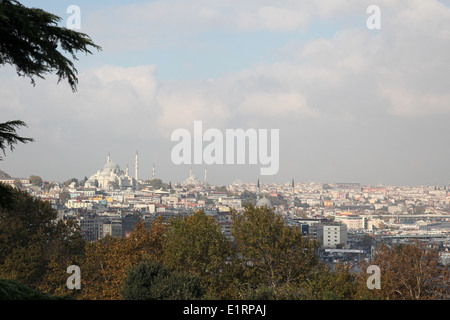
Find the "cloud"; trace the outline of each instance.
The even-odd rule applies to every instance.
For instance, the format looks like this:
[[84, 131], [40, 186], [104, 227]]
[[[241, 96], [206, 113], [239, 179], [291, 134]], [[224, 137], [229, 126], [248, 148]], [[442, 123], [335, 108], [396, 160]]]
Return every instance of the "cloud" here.
[[301, 94], [295, 93], [284, 93], [276, 94], [263, 92], [259, 92], [248, 96], [243, 102], [240, 109], [242, 114], [249, 114], [253, 116], [261, 115], [267, 117], [289, 117], [302, 115], [311, 116], [318, 116], [319, 113], [309, 107], [305, 98]]
[[[64, 83], [57, 86], [54, 78], [50, 77], [45, 81], [38, 80], [35, 88], [31, 87], [28, 80], [6, 75], [0, 78], [3, 118], [22, 119], [30, 124], [31, 135], [39, 140], [55, 158], [69, 150], [89, 150], [90, 154], [100, 149], [126, 148], [152, 140], [168, 143], [171, 132], [177, 128], [191, 129], [194, 120], [202, 120], [205, 128], [266, 128], [283, 127], [285, 145], [300, 144], [303, 149], [312, 150], [309, 159], [311, 166], [319, 162], [311, 155], [332, 140], [335, 163], [321, 160], [330, 174], [345, 166], [356, 168], [355, 163], [359, 158], [360, 173], [368, 168], [360, 162], [378, 152], [390, 153], [382, 158], [387, 162], [396, 155], [395, 144], [388, 150], [383, 149], [389, 134], [379, 139], [363, 132], [367, 126], [374, 130], [383, 123], [406, 130], [404, 134], [415, 132], [414, 126], [402, 127], [406, 122], [428, 117], [448, 117], [450, 113], [450, 77], [450, 9], [436, 1], [380, 1], [382, 23], [380, 32], [365, 28], [367, 1], [287, 1], [226, 1], [184, 0], [180, 1], [155, 1], [151, 3], [122, 6], [96, 17], [93, 12], [86, 21], [94, 39], [106, 40], [105, 55], [116, 49], [128, 55], [123, 65], [134, 64], [135, 50], [142, 50], [141, 61], [152, 54], [151, 49], [157, 47], [178, 48], [206, 40], [195, 36], [205, 31], [224, 30], [251, 35], [253, 31], [288, 33], [293, 31], [314, 32], [310, 27], [326, 20], [352, 18], [358, 20], [337, 30], [329, 37], [292, 37], [292, 41], [281, 48], [273, 48], [274, 58], [272, 62], [257, 63], [212, 79], [162, 80], [158, 78], [157, 65], [116, 66], [111, 64], [85, 69], [80, 73], [79, 92], [73, 95]], [[345, 140], [362, 151], [357, 158], [347, 157], [354, 150], [349, 147], [343, 152], [340, 142]], [[210, 53], [198, 51], [198, 64]], [[320, 158], [328, 160], [327, 148], [321, 148]], [[293, 150], [290, 159], [298, 159], [302, 157]], [[299, 140], [299, 136], [308, 137], [307, 143]], [[286, 168], [280, 166], [280, 172], [289, 172]]]

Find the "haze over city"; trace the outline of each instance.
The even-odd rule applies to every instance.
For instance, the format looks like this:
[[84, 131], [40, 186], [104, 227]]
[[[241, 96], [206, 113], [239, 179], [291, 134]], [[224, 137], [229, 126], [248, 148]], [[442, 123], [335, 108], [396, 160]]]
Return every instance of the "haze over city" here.
[[[347, 1], [321, 0], [296, 2], [288, 1], [211, 1], [194, 0], [172, 1], [78, 1], [39, 1], [39, 7], [62, 17], [61, 25], [65, 25], [70, 15], [66, 10], [72, 4], [79, 6], [81, 15], [81, 31], [86, 33], [104, 49], [88, 57], [81, 55], [76, 63], [79, 74], [78, 92], [74, 93], [66, 82], [57, 83], [55, 76], [37, 79], [34, 87], [28, 78], [19, 78], [13, 67], [2, 67], [0, 74], [1, 109], [3, 121], [18, 119], [25, 121], [29, 127], [18, 130], [21, 136], [35, 138], [35, 143], [17, 145], [13, 152], [8, 151], [0, 168], [13, 177], [41, 176], [45, 180], [63, 181], [92, 175], [105, 164], [107, 153], [122, 168], [134, 168], [135, 152], [139, 152], [141, 179], [151, 179], [154, 163], [157, 177], [165, 181], [185, 181], [191, 169], [201, 179], [206, 165], [174, 165], [171, 159], [171, 151], [175, 144], [169, 138], [175, 129], [184, 128], [192, 132], [194, 121], [201, 120], [205, 129], [280, 129], [279, 172], [272, 176], [260, 176], [260, 165], [208, 165], [208, 182], [215, 185], [230, 184], [237, 179], [254, 183], [260, 177], [262, 182], [314, 181], [323, 182], [356, 182], [369, 185], [447, 185], [450, 181], [448, 137], [450, 114], [449, 78], [450, 70], [450, 2], [433, 0]], [[381, 30], [367, 29], [367, 6], [377, 4], [381, 10]], [[21, 1], [25, 6], [37, 6], [33, 1]]]

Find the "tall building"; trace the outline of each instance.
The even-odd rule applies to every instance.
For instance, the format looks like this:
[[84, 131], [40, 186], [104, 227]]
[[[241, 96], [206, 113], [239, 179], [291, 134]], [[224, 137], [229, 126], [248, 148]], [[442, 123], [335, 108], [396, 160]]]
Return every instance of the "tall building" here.
[[140, 181], [138, 179], [138, 173], [139, 163], [138, 156], [138, 152], [136, 151], [135, 169], [135, 178], [136, 182]]
[[323, 228], [323, 246], [327, 248], [334, 248], [339, 245], [343, 245], [347, 244], [347, 226], [342, 224], [331, 224], [329, 225], [324, 225]]
[[95, 241], [101, 238], [103, 234], [103, 224], [100, 220], [93, 217], [84, 216], [77, 219], [77, 221], [80, 227], [80, 233], [82, 234], [83, 238], [89, 241]]

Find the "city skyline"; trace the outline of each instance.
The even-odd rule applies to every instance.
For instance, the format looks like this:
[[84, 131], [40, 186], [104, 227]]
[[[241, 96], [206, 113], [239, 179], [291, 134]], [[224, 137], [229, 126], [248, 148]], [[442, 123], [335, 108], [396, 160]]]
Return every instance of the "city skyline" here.
[[[337, 2], [330, 0], [295, 2], [288, 1], [266, 2], [249, 1], [245, 3], [222, 1], [212, 3], [200, 0], [174, 1], [97, 1], [93, 3], [81, 0], [75, 3], [71, 1], [42, 1], [38, 6], [61, 17], [64, 26], [71, 14], [66, 12], [70, 5], [80, 6], [81, 31], [86, 33], [104, 49], [88, 57], [82, 56], [75, 63], [79, 72], [78, 92], [73, 93], [66, 83], [57, 84], [55, 76], [37, 79], [34, 87], [27, 78], [19, 78], [12, 67], [4, 66], [0, 73], [1, 108], [4, 121], [19, 119], [27, 122], [28, 128], [20, 128], [19, 134], [37, 141], [24, 145], [17, 145], [14, 151], [7, 150], [0, 169], [14, 177], [40, 176], [44, 179], [58, 181], [89, 176], [104, 165], [105, 155], [109, 152], [120, 168], [133, 167], [135, 151], [139, 150], [141, 179], [151, 179], [156, 164], [156, 176], [166, 182], [184, 181], [191, 167], [196, 177], [202, 177], [204, 168], [208, 167], [208, 181], [216, 185], [232, 184], [235, 179], [254, 183], [258, 178], [265, 182], [314, 181], [326, 183], [357, 182], [366, 185], [447, 185], [450, 181], [448, 137], [448, 123], [450, 119], [449, 81], [450, 61], [446, 54], [450, 48], [450, 12], [449, 1], [364, 1]], [[280, 139], [279, 172], [272, 176], [259, 176], [260, 165], [174, 165], [170, 157], [174, 143], [170, 139], [171, 132], [179, 128], [191, 130], [197, 120], [203, 121], [205, 128], [230, 129], [279, 129]], [[367, 29], [367, 8], [374, 3], [381, 8], [381, 30]], [[31, 1], [22, 1], [25, 6], [37, 6]]]

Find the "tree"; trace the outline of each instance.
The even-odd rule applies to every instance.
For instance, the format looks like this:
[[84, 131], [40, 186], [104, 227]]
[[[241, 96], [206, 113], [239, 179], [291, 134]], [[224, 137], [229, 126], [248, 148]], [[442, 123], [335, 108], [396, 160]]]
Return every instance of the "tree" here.
[[[8, 121], [4, 123], [0, 123], [0, 148], [5, 156], [7, 147], [13, 152], [15, 144], [20, 143], [26, 143], [35, 141], [31, 138], [20, 137], [16, 132], [17, 128], [24, 126], [27, 127], [26, 123], [20, 120], [15, 120], [11, 121]], [[11, 190], [7, 188], [4, 184], [0, 183], [0, 206], [7, 207], [11, 207], [14, 200], [12, 196]], [[16, 187], [22, 186], [15, 182]], [[4, 157], [0, 156], [0, 161], [2, 161]]]
[[319, 246], [318, 242], [303, 237], [300, 228], [286, 225], [283, 218], [267, 207], [255, 207], [251, 205], [246, 205], [243, 214], [233, 213], [232, 234], [234, 238], [236, 264], [241, 268], [241, 283], [247, 283], [251, 291], [262, 284], [272, 289], [276, 294], [278, 289], [285, 289], [308, 280], [311, 273], [318, 264], [317, 250]]
[[14, 280], [0, 279], [0, 300], [25, 300], [29, 301], [30, 300], [70, 300], [71, 298], [67, 296], [61, 296], [63, 297], [56, 296], [52, 296], [38, 291], [20, 283]]
[[142, 220], [135, 226], [131, 234], [126, 238], [121, 238], [108, 236], [98, 241], [86, 243], [86, 249], [85, 258], [82, 263], [81, 267], [84, 275], [82, 278], [82, 297], [86, 299], [121, 299], [121, 294], [120, 292], [129, 269], [134, 267], [143, 261], [150, 260], [156, 261], [161, 254], [160, 250], [163, 246], [165, 229], [161, 219], [156, 219], [149, 230]]
[[[8, 121], [4, 123], [0, 123], [0, 148], [5, 156], [7, 147], [12, 151], [14, 150], [14, 145], [18, 143], [24, 143], [33, 142], [35, 139], [20, 137], [16, 132], [17, 128], [24, 126], [27, 127], [26, 123], [20, 120], [15, 120], [11, 121]], [[0, 161], [4, 159], [0, 156]]]
[[15, 179], [13, 183], [14, 187], [19, 188], [19, 189], [23, 186], [20, 180], [19, 179]]
[[75, 183], [75, 187], [79, 186], [78, 185], [78, 179], [74, 178], [73, 178], [66, 180], [64, 183], [64, 187], [66, 187], [66, 188], [70, 186], [73, 183]]
[[84, 240], [80, 231], [80, 227], [75, 220], [70, 219], [56, 224], [53, 241], [48, 244], [44, 253], [44, 257], [48, 263], [46, 267], [46, 272], [41, 282], [38, 287], [39, 290], [53, 295], [63, 295], [80, 296], [79, 290], [68, 290], [66, 283], [68, 275], [66, 271], [68, 266], [73, 265], [81, 265], [85, 252], [86, 240]]
[[60, 203], [64, 205], [71, 197], [70, 193], [67, 191], [62, 191], [59, 195], [59, 197]]
[[95, 242], [86, 242], [85, 258], [80, 267], [83, 272], [81, 287], [82, 298], [95, 300], [99, 299], [103, 300], [108, 299], [120, 299], [120, 295], [119, 290], [122, 285], [124, 275], [129, 267], [134, 263], [132, 255], [127, 255], [124, 249], [124, 243], [126, 239], [117, 237], [107, 236]]
[[150, 180], [146, 180], [145, 182], [147, 183], [156, 190], [157, 189], [161, 189], [163, 186], [163, 181], [160, 179], [154, 179]]
[[[1, 0], [0, 5], [0, 65], [10, 64], [15, 66], [19, 76], [28, 77], [35, 86], [35, 76], [44, 79], [44, 75], [55, 72], [58, 78], [58, 83], [66, 78], [71, 88], [75, 92], [78, 81], [76, 69], [73, 62], [63, 54], [67, 54], [74, 60], [78, 59], [76, 55], [79, 52], [92, 54], [90, 47], [101, 51], [101, 47], [95, 44], [88, 35], [58, 25], [62, 18], [38, 8], [28, 8], [14, 0]], [[61, 48], [62, 52], [57, 49]]]
[[86, 182], [88, 179], [86, 176], [80, 181], [79, 180], [79, 185], [80, 187], [84, 187]]
[[8, 186], [13, 195], [14, 201], [9, 208], [0, 207], [0, 278], [14, 279], [33, 288], [38, 288], [42, 285], [46, 284], [50, 260], [59, 263], [65, 263], [68, 257], [74, 259], [83, 252], [84, 244], [79, 233], [74, 226], [62, 221], [56, 221], [57, 213], [48, 201], [43, 201], [30, 195], [26, 192]]
[[223, 192], [227, 192], [228, 190], [226, 186], [216, 186], [215, 189], [216, 191]]
[[354, 299], [357, 289], [357, 285], [356, 276], [351, 273], [347, 265], [340, 263], [335, 264], [334, 270], [324, 263], [320, 263], [311, 274], [306, 286], [303, 286], [301, 293], [305, 299], [343, 300], [349, 300]]
[[51, 182], [49, 183], [47, 183], [43, 185], [43, 189], [48, 192], [49, 191], [56, 186], [56, 184]]
[[[449, 274], [447, 269], [439, 263], [439, 252], [435, 249], [429, 248], [423, 243], [415, 241], [416, 243], [396, 245], [391, 248], [382, 243], [376, 250], [376, 255], [374, 260], [369, 264], [379, 266], [381, 273], [381, 288], [376, 290], [368, 290], [366, 283], [368, 275], [363, 271], [359, 277], [359, 289], [358, 294], [360, 298], [399, 300], [418, 300], [441, 299], [448, 300], [450, 297]], [[367, 263], [363, 263], [362, 270], [367, 270]]]
[[200, 299], [204, 297], [206, 290], [202, 287], [200, 278], [188, 274], [171, 271], [162, 264], [151, 261], [140, 262], [136, 267], [129, 270], [121, 292], [123, 299], [128, 300], [187, 300]]
[[427, 208], [427, 206], [420, 205], [416, 207], [415, 206], [413, 213], [413, 214], [417, 214], [419, 215], [424, 214]]
[[31, 175], [29, 179], [31, 184], [37, 186], [42, 186], [42, 184], [43, 182], [41, 177], [35, 175]]
[[170, 225], [170, 229], [167, 234], [167, 241], [164, 248], [163, 257], [163, 263], [173, 270], [181, 272], [187, 272], [201, 277], [205, 287], [209, 288], [209, 295], [215, 295], [222, 288], [224, 271], [227, 258], [231, 255], [230, 246], [217, 223], [211, 216], [207, 216], [203, 210], [199, 210], [189, 216], [185, 217], [180, 216], [176, 219], [171, 220]]

